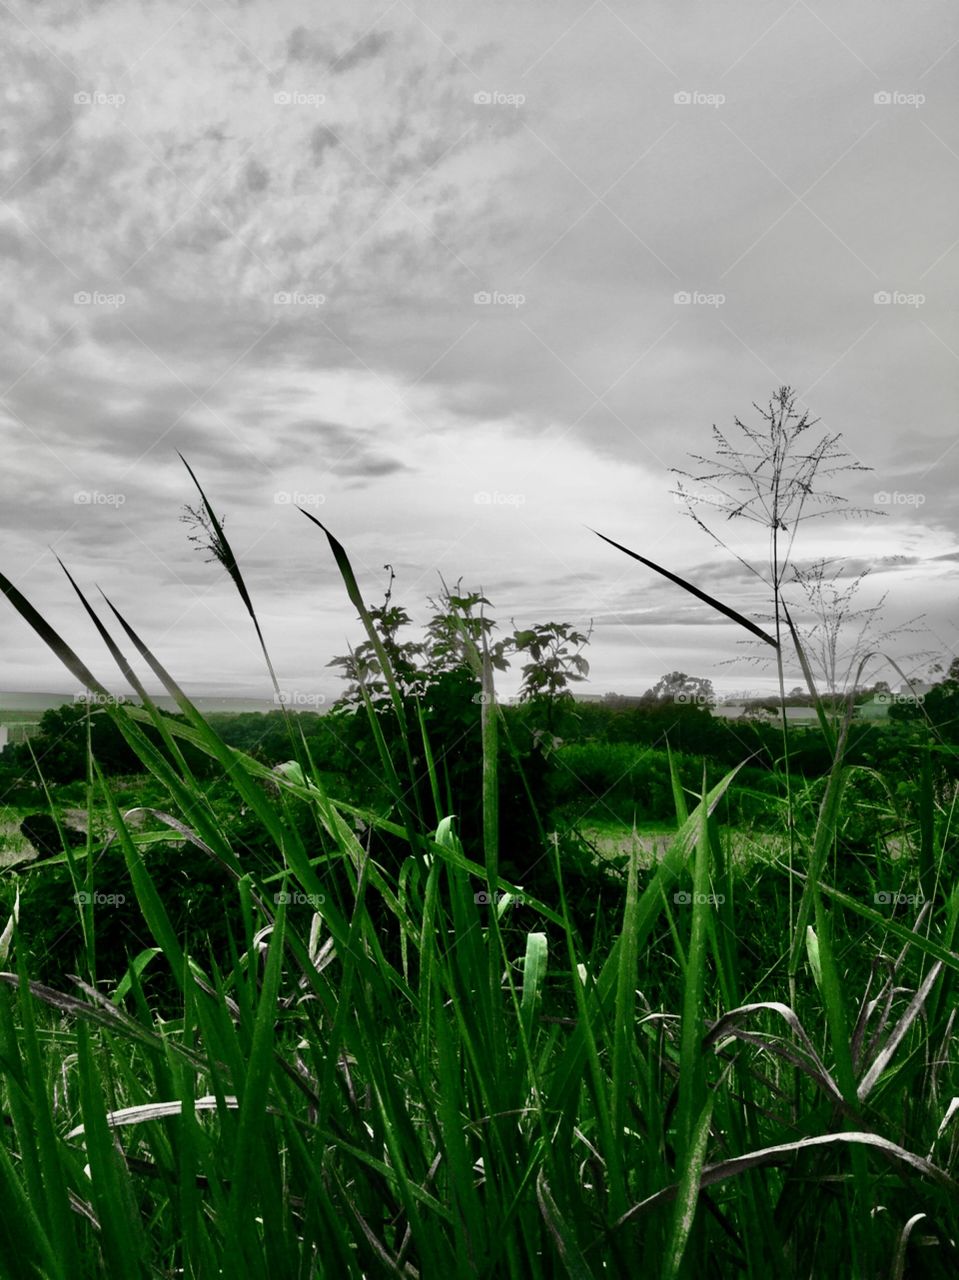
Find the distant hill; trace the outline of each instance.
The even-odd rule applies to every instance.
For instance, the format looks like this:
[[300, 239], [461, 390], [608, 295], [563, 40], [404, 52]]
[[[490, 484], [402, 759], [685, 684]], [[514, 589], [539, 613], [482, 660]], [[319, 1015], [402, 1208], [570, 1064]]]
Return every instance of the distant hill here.
[[[11, 721], [24, 719], [24, 713], [33, 713], [38, 718], [47, 710], [73, 703], [78, 700], [74, 694], [47, 692], [0, 691], [0, 722], [7, 718]], [[254, 697], [233, 697], [211, 694], [195, 694], [186, 689], [187, 694], [201, 712], [263, 712], [277, 709], [272, 696]], [[154, 701], [164, 710], [177, 711], [175, 700], [164, 694], [153, 694]]]

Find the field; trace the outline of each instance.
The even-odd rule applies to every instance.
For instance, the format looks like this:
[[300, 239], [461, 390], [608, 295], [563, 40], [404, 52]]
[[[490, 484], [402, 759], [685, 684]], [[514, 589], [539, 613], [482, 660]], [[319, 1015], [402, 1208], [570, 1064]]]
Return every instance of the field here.
[[[879, 726], [854, 723], [854, 698], [816, 702], [817, 727], [728, 727], [670, 695], [633, 707], [576, 707], [558, 684], [505, 709], [496, 701], [487, 635], [469, 600], [450, 601], [417, 668], [386, 618], [362, 604], [345, 548], [329, 543], [368, 638], [353, 654], [351, 699], [327, 716], [203, 717], [147, 648], [144, 655], [181, 710], [163, 714], [149, 699], [52, 711], [34, 742], [40, 775], [21, 751], [3, 762], [0, 972], [1, 1254], [8, 1274], [29, 1276], [476, 1277], [951, 1276], [959, 1263], [959, 1069], [954, 1052], [958, 909], [955, 820], [957, 670], [918, 707]], [[550, 627], [515, 637], [537, 673], [537, 653], [580, 655], [582, 637]], [[61, 636], [37, 628], [75, 677], [106, 693]], [[14, 868], [25, 817], [45, 850]]]

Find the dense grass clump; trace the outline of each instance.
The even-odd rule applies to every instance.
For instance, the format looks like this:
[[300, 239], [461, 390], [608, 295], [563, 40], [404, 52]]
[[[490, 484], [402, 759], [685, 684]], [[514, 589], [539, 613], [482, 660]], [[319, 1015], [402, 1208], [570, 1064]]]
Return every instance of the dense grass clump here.
[[[673, 813], [660, 857], [642, 858], [639, 842], [600, 870], [574, 824], [552, 832], [532, 814], [528, 855], [511, 838], [500, 770], [504, 721], [483, 644], [471, 653], [481, 688], [477, 793], [467, 827], [458, 830], [442, 745], [392, 684], [388, 655], [380, 654], [395, 723], [369, 707], [369, 731], [390, 805], [363, 806], [332, 794], [293, 717], [284, 717], [289, 756], [279, 769], [223, 741], [119, 613], [118, 625], [181, 707], [178, 718], [161, 716], [103, 623], [96, 624], [143, 706], [103, 702], [113, 726], [150, 776], [150, 803], [121, 806], [93, 751], [88, 755], [87, 840], [25, 873], [9, 872], [10, 922], [0, 938], [1, 1255], [6, 1273], [26, 1276], [479, 1277], [621, 1276], [950, 1276], [959, 1262], [954, 998], [959, 914], [951, 804], [936, 788], [932, 756], [920, 772], [916, 804], [902, 807], [873, 774], [867, 786], [845, 759], [849, 721], [823, 729], [832, 764], [824, 777], [741, 787], [744, 770], [657, 756], [656, 782]], [[35, 941], [43, 911], [61, 912], [78, 950], [73, 979]], [[106, 689], [4, 578], [5, 594], [92, 693]], [[343, 547], [328, 538], [351, 599], [378, 644]], [[186, 877], [204, 908], [204, 927], [184, 909]], [[224, 538], [221, 558], [254, 612]], [[589, 756], [566, 760], [571, 777], [588, 773]], [[639, 800], [627, 773], [618, 802]], [[525, 785], [521, 756], [508, 787]], [[873, 838], [884, 823], [899, 844]]]

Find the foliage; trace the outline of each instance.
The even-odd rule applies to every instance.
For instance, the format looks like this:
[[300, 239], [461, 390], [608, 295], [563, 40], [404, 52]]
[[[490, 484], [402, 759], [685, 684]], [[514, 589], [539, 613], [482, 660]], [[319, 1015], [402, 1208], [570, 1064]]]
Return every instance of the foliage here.
[[[489, 671], [482, 673], [480, 709], [481, 836], [466, 847], [443, 809], [439, 750], [403, 698], [364, 710], [389, 812], [331, 797], [289, 718], [290, 758], [277, 770], [226, 744], [149, 652], [144, 656], [180, 704], [180, 719], [113, 703], [103, 709], [165, 797], [151, 823], [138, 828], [90, 757], [93, 801], [105, 808], [112, 843], [69, 866], [70, 888], [112, 884], [124, 869], [143, 948], [118, 985], [96, 986], [109, 902], [74, 904], [83, 935], [77, 984], [38, 985], [31, 936], [45, 902], [11, 892], [0, 979], [1, 1257], [17, 1276], [247, 1276], [251, 1277], [504, 1276], [514, 1280], [640, 1274], [663, 1276], [950, 1276], [959, 1262], [959, 1150], [954, 1133], [959, 1077], [953, 1046], [959, 891], [955, 887], [954, 791], [941, 804], [923, 767], [914, 817], [890, 800], [890, 778], [849, 765], [845, 729], [824, 777], [793, 778], [780, 843], [794, 830], [803, 861], [793, 869], [768, 854], [739, 869], [718, 818], [742, 769], [727, 770], [712, 786], [699, 761], [659, 756], [657, 783], [673, 801], [672, 829], [662, 858], [642, 870], [634, 853], [612, 872], [598, 871], [576, 832], [557, 831], [537, 869], [537, 892], [508, 878], [497, 858], [494, 793], [502, 785], [495, 732], [511, 740], [510, 716], [489, 696]], [[202, 860], [222, 881], [223, 929], [213, 950], [168, 904], [166, 845], [173, 876]], [[633, 771], [638, 752], [621, 744], [579, 743], [552, 752], [608, 791], [616, 766]], [[1, 574], [0, 588], [77, 677], [101, 685]], [[857, 842], [894, 829], [902, 846], [845, 863], [855, 820]], [[205, 755], [219, 780], [215, 794], [199, 783], [186, 749]], [[359, 598], [346, 551], [327, 533], [353, 604]], [[393, 863], [371, 854], [373, 833], [393, 842]], [[656, 714], [709, 719], [697, 708], [667, 706]], [[798, 877], [804, 895], [794, 921], [790, 888]], [[440, 674], [468, 691], [463, 666]], [[643, 795], [654, 775], [629, 777]]]
[[658, 703], [689, 703], [702, 706], [707, 706], [716, 701], [712, 682], [706, 678], [689, 676], [684, 672], [674, 671], [665, 675], [644, 695], [644, 699]]

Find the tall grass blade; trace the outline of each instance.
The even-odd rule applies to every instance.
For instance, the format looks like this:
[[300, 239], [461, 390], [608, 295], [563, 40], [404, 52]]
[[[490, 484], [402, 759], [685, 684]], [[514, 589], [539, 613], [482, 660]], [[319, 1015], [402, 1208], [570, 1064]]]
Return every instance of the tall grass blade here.
[[689, 593], [702, 601], [724, 616], [737, 623], [748, 631], [774, 648], [778, 648], [776, 640], [761, 628], [738, 612], [677, 575], [616, 542], [595, 530], [591, 530], [600, 538], [682, 588]]

